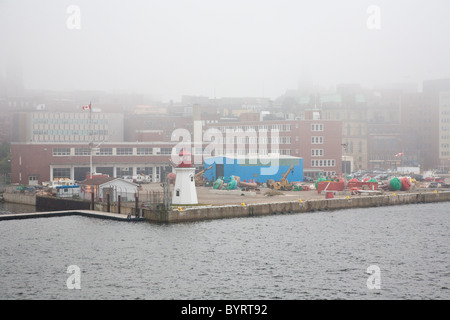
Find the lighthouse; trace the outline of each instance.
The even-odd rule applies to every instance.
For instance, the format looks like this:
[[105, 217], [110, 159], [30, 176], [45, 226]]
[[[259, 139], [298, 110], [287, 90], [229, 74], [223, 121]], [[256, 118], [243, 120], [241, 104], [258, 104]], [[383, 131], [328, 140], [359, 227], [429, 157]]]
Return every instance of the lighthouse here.
[[184, 148], [179, 154], [181, 161], [175, 169], [176, 176], [172, 199], [172, 204], [178, 205], [189, 204], [198, 204], [197, 194], [195, 184], [195, 169], [192, 165], [192, 155]]

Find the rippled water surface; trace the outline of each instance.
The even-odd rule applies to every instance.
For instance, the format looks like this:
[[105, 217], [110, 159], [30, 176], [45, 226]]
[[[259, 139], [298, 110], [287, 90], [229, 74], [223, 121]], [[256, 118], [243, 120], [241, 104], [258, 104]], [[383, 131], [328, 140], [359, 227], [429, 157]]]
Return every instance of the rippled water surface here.
[[37, 211], [35, 206], [30, 205], [18, 204], [12, 203], [0, 202], [0, 214], [22, 213], [32, 212], [36, 212]]
[[[70, 217], [7, 221], [0, 221], [0, 299], [326, 299], [450, 299], [450, 203], [438, 203], [285, 215], [217, 220], [204, 222], [168, 225], [128, 222], [119, 222], [74, 216]], [[70, 275], [66, 270], [71, 264], [81, 268], [81, 290], [68, 290], [66, 283]], [[381, 289], [367, 289], [367, 268], [372, 265], [380, 267]]]

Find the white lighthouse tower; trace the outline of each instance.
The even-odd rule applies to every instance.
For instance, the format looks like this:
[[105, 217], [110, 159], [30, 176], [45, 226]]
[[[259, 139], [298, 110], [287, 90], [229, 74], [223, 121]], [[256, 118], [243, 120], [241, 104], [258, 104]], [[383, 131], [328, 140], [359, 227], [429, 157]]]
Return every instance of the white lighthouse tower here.
[[187, 150], [183, 149], [179, 154], [181, 161], [175, 169], [176, 176], [172, 199], [172, 204], [178, 205], [189, 204], [198, 204], [197, 194], [195, 184], [195, 169], [192, 165], [192, 156]]

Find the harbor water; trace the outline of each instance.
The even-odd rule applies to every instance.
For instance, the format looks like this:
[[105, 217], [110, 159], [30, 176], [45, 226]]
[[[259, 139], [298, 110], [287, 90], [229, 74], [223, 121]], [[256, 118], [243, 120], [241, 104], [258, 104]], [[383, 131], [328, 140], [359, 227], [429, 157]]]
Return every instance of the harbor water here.
[[23, 204], [10, 203], [4, 202], [0, 202], [0, 214], [22, 213], [38, 212], [35, 206]]
[[[450, 299], [450, 202], [359, 209], [228, 219], [176, 224], [159, 224], [109, 221], [78, 216], [6, 221], [0, 221], [0, 299], [238, 299], [260, 300], [347, 299]], [[79, 279], [80, 290], [68, 288], [74, 266], [80, 270]]]

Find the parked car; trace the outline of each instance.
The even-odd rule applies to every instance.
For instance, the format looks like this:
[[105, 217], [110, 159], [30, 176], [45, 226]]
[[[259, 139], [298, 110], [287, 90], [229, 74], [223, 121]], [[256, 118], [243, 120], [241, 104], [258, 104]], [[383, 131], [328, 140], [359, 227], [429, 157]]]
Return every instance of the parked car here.
[[432, 182], [429, 184], [429, 188], [438, 188], [440, 185], [440, 183], [436, 182]]

